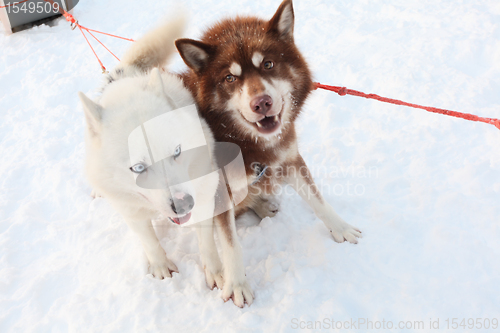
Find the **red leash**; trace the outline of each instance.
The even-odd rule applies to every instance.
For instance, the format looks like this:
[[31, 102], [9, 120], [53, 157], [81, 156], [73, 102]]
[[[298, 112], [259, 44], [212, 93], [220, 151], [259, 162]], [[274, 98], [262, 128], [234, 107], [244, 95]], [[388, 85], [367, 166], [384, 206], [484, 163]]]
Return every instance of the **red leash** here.
[[[319, 83], [315, 83], [315, 89], [319, 88], [335, 92], [344, 97], [347, 94], [376, 100], [388, 103], [422, 109], [431, 112], [456, 117], [472, 121], [478, 121], [494, 125], [500, 130], [500, 119], [480, 117], [472, 114], [464, 113], [448, 110], [418, 105], [380, 96], [375, 94], [367, 94], [354, 90], [348, 89], [344, 87], [324, 85]], [[130, 41], [135, 41], [132, 39], [126, 38], [87, 28], [80, 25], [76, 19], [57, 4], [57, 7], [59, 11], [71, 25], [72, 29], [78, 27], [97, 59], [102, 69], [103, 73], [105, 73], [106, 69], [99, 58], [83, 31], [84, 29], [88, 33], [119, 61], [121, 60], [115, 55], [98, 39], [90, 31]], [[53, 8], [56, 8], [53, 0], [43, 0], [52, 4]], [[18, 2], [9, 5], [16, 5], [27, 1], [29, 0], [25, 0]]]
[[472, 121], [478, 121], [494, 125], [500, 130], [500, 119], [480, 117], [472, 114], [464, 113], [442, 109], [432, 107], [428, 107], [409, 103], [398, 100], [388, 98], [379, 96], [375, 94], [367, 94], [354, 90], [348, 89], [345, 87], [332, 86], [324, 85], [319, 83], [315, 83], [315, 89], [319, 88], [335, 92], [341, 96], [350, 95], [372, 99], [388, 103], [422, 109], [430, 112], [442, 114], [455, 117], [461, 118]]
[[[70, 14], [64, 10], [61, 6], [57, 4], [57, 7], [60, 13], [65, 17], [67, 21], [71, 23], [72, 30], [78, 27], [97, 59], [102, 69], [103, 73], [106, 73], [106, 69], [96, 53], [83, 31], [84, 30], [86, 31], [110, 53], [119, 61], [121, 60], [113, 53], [96, 37], [90, 32], [94, 32], [126, 40], [134, 42], [135, 40], [127, 38], [114, 35], [95, 30], [87, 28], [79, 24], [77, 20]], [[50, 0], [43, 0], [52, 4], [53, 8], [56, 8], [54, 1]]]

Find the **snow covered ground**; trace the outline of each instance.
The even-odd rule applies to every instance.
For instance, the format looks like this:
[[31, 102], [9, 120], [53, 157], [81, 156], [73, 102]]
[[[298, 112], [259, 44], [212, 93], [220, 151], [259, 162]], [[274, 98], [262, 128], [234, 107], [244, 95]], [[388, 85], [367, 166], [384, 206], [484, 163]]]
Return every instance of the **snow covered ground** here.
[[[104, 199], [91, 200], [90, 189], [83, 175], [83, 113], [76, 94], [79, 90], [96, 97], [102, 76], [98, 65], [81, 34], [60, 18], [54, 27], [42, 26], [8, 36], [0, 29], [0, 332], [212, 332], [290, 332], [314, 326], [327, 331], [340, 320], [344, 331], [365, 332], [371, 320], [374, 331], [383, 324], [395, 331], [429, 331], [439, 318], [439, 330], [451, 332], [453, 323], [472, 318], [476, 327], [500, 320], [500, 131], [491, 126], [324, 91], [314, 91], [298, 124], [301, 151], [328, 200], [345, 220], [362, 229], [364, 236], [357, 245], [335, 243], [320, 220], [296, 194], [284, 195], [279, 215], [259, 222], [253, 214], [244, 215], [238, 222], [247, 277], [256, 297], [253, 306], [240, 309], [221, 300], [220, 291], [207, 289], [201, 268], [195, 230], [158, 224], [157, 231], [167, 252], [181, 272], [162, 282], [146, 274], [147, 263], [138, 240]], [[317, 81], [417, 103], [491, 117], [500, 117], [500, 3], [496, 0], [468, 1], [441, 1], [295, 0], [295, 39], [310, 64]], [[137, 39], [163, 17], [173, 14], [178, 2], [171, 0], [154, 2], [83, 0], [73, 13], [84, 26]], [[186, 35], [195, 39], [205, 27], [224, 15], [256, 14], [270, 19], [280, 1], [183, 0], [192, 21]], [[130, 42], [105, 37], [101, 38], [119, 57]], [[111, 69], [117, 62], [101, 48], [96, 48], [106, 66]], [[171, 68], [179, 70], [185, 67], [177, 56]]]

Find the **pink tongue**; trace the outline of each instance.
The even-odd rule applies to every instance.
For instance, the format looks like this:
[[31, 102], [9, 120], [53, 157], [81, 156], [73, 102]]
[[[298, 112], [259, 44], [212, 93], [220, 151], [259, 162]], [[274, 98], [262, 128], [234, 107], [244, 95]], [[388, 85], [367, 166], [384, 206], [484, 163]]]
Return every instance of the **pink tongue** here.
[[175, 223], [179, 224], [183, 224], [189, 221], [190, 217], [191, 217], [191, 213], [190, 213], [186, 214], [186, 215], [182, 217], [172, 218], [173, 219]]

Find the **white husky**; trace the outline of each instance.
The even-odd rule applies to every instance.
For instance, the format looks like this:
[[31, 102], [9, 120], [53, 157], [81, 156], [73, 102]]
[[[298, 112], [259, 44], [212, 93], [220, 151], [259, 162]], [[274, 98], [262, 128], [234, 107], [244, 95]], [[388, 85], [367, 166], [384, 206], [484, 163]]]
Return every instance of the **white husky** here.
[[[193, 138], [205, 137], [204, 145], [209, 155], [213, 150], [214, 141], [212, 134], [204, 120], [197, 117], [196, 108], [192, 106], [196, 112], [184, 112], [166, 120], [165, 115], [173, 114], [179, 110], [188, 110], [195, 102], [179, 76], [158, 70], [175, 50], [174, 41], [183, 31], [183, 20], [179, 19], [161, 26], [145, 35], [129, 49], [118, 66], [108, 77], [108, 83], [104, 86], [102, 94], [97, 104], [80, 92], [79, 96], [83, 105], [86, 122], [85, 140], [86, 146], [86, 174], [95, 191], [106, 198], [123, 216], [130, 227], [139, 236], [150, 264], [149, 271], [157, 278], [171, 277], [173, 272], [178, 272], [176, 265], [168, 259], [156, 236], [151, 220], [159, 215], [170, 218], [172, 222], [179, 224], [202, 221], [196, 224], [199, 240], [201, 259], [209, 287], [223, 286], [222, 267], [213, 238], [213, 226], [214, 198], [219, 180], [218, 172], [212, 172], [202, 179], [202, 187], [187, 181], [193, 172], [200, 172], [196, 154], [189, 154], [186, 148], [193, 148]], [[168, 177], [151, 181], [154, 166], [167, 169]], [[157, 130], [152, 137], [145, 129], [156, 126]]]

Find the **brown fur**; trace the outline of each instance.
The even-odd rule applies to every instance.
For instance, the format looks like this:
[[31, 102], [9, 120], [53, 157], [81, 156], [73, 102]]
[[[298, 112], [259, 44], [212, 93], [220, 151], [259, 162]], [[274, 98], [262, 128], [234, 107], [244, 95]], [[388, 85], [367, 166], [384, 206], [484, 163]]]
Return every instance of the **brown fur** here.
[[[272, 19], [267, 21], [254, 17], [239, 17], [223, 20], [207, 30], [203, 35], [197, 45], [204, 48], [208, 54], [208, 62], [200, 69], [192, 68], [188, 71], [181, 74], [186, 85], [195, 97], [201, 114], [205, 118], [212, 130], [216, 141], [232, 142], [239, 145], [243, 153], [247, 174], [251, 175], [254, 171], [250, 167], [252, 161], [267, 165], [275, 165], [278, 158], [278, 153], [290, 149], [296, 140], [294, 123], [308, 95], [314, 88], [311, 74], [304, 59], [295, 45], [292, 37], [288, 38], [281, 37], [277, 30], [277, 20], [283, 9], [292, 0], [285, 0], [281, 5]], [[292, 97], [295, 102], [291, 112], [290, 124], [286, 124], [282, 129], [281, 139], [273, 142], [271, 146], [263, 147], [262, 139], [256, 143], [254, 138], [236, 126], [232, 117], [225, 109], [225, 103], [231, 96], [234, 91], [241, 88], [245, 80], [253, 81], [259, 78], [269, 79], [274, 77], [278, 78], [282, 77], [287, 78], [293, 83]], [[252, 63], [252, 54], [256, 51], [262, 53], [266, 59], [274, 61], [275, 65], [271, 72], [256, 68]], [[242, 66], [243, 75], [230, 85], [224, 80], [229, 73], [229, 68], [234, 61]], [[181, 39], [176, 42], [178, 48], [185, 43], [195, 42], [190, 40]], [[256, 91], [262, 88], [255, 84]]]
[[[249, 194], [236, 208], [215, 217], [224, 254], [224, 279], [231, 282], [224, 285], [223, 298], [228, 299], [231, 291], [238, 301], [234, 304], [242, 304], [243, 299], [250, 304], [254, 299], [244, 274], [244, 269], [234, 221], [234, 217], [251, 208], [261, 217], [275, 214], [270, 195], [274, 194], [274, 187], [286, 181], [306, 200], [330, 231], [336, 241], [357, 243], [356, 237], [361, 237], [361, 232], [343, 221], [323, 199], [308, 169], [297, 148], [297, 139], [294, 124], [307, 97], [314, 88], [311, 74], [305, 61], [293, 41], [293, 13], [292, 0], [284, 0], [271, 20], [267, 21], [253, 17], [238, 17], [221, 21], [205, 31], [200, 40], [180, 39], [175, 42], [179, 52], [190, 69], [180, 75], [195, 98], [200, 112], [212, 130], [216, 141], [237, 143], [242, 152], [249, 184], [255, 179], [255, 163], [261, 164], [256, 170], [262, 170], [263, 165], [268, 166], [262, 178], [254, 185], [249, 186]], [[277, 135], [278, 129], [278, 119], [281, 124], [281, 133]], [[308, 192], [301, 191], [305, 184]]]

